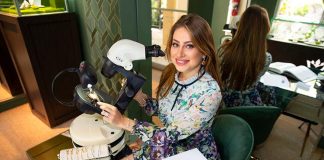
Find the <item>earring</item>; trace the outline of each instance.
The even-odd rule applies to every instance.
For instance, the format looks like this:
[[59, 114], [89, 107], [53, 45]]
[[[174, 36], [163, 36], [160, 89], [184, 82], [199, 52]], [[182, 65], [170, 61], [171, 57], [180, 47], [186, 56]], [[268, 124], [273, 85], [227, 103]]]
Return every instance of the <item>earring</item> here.
[[206, 65], [206, 61], [207, 57], [205, 56], [202, 57], [202, 61], [201, 65], [204, 66]]

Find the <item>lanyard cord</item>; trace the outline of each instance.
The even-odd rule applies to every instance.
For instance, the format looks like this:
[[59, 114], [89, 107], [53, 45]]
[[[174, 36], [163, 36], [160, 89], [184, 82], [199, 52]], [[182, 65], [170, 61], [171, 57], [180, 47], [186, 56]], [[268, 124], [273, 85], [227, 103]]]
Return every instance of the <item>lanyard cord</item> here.
[[199, 80], [205, 73], [205, 69], [202, 74], [195, 80], [192, 82], [188, 84], [180, 84], [179, 82], [175, 81], [175, 82], [177, 85], [175, 89], [174, 89], [172, 93], [175, 93], [179, 85], [180, 87], [181, 85], [181, 87], [178, 93], [177, 94], [173, 104], [171, 110], [172, 111], [180, 94], [180, 93], [183, 89], [184, 88], [186, 89], [187, 87], [193, 84]]

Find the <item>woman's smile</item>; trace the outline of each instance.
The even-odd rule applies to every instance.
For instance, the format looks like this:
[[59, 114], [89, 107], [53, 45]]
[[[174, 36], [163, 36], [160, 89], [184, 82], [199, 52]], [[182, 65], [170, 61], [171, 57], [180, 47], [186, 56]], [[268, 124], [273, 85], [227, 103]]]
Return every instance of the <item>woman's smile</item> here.
[[181, 59], [176, 59], [176, 65], [181, 66], [183, 66], [189, 63], [189, 60]]

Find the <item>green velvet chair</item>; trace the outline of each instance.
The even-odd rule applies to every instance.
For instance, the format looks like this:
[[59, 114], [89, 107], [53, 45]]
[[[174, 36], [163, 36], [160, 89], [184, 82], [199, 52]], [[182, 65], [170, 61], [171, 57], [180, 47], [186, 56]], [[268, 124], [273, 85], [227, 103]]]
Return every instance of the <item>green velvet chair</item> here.
[[297, 96], [298, 94], [298, 93], [291, 91], [290, 91], [276, 87], [275, 89], [276, 95], [276, 103], [277, 101], [276, 106], [280, 108], [281, 108], [282, 111], [284, 111], [291, 100], [292, 98]]
[[270, 134], [275, 123], [281, 113], [281, 109], [277, 107], [273, 106], [241, 106], [237, 107], [232, 107], [219, 110], [219, 114], [232, 114], [240, 117], [244, 119], [250, 126], [253, 132], [254, 136], [254, 145], [256, 146], [264, 142]]
[[248, 123], [241, 118], [237, 116], [228, 114], [222, 115], [217, 115], [213, 123], [212, 128], [212, 133], [218, 146], [221, 156], [222, 160], [249, 160], [253, 149], [254, 140], [252, 131]]

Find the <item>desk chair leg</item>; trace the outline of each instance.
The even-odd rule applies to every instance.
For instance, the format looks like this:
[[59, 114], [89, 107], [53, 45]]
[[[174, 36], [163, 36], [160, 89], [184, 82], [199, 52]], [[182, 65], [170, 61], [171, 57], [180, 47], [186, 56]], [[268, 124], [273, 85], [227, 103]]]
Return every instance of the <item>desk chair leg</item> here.
[[[309, 129], [313, 132], [312, 133], [316, 135], [316, 136], [320, 136], [312, 129], [314, 128]], [[298, 128], [301, 129], [301, 127], [307, 122], [302, 122], [299, 126]]]
[[301, 157], [302, 157], [304, 150], [307, 139], [308, 138], [311, 127], [311, 123], [308, 123], [306, 134], [304, 138], [304, 139], [301, 151], [300, 156]]
[[306, 122], [302, 122], [299, 126], [298, 128], [301, 129], [301, 128], [305, 123]]
[[322, 151], [320, 158], [317, 160], [321, 160], [323, 158], [324, 152]]

